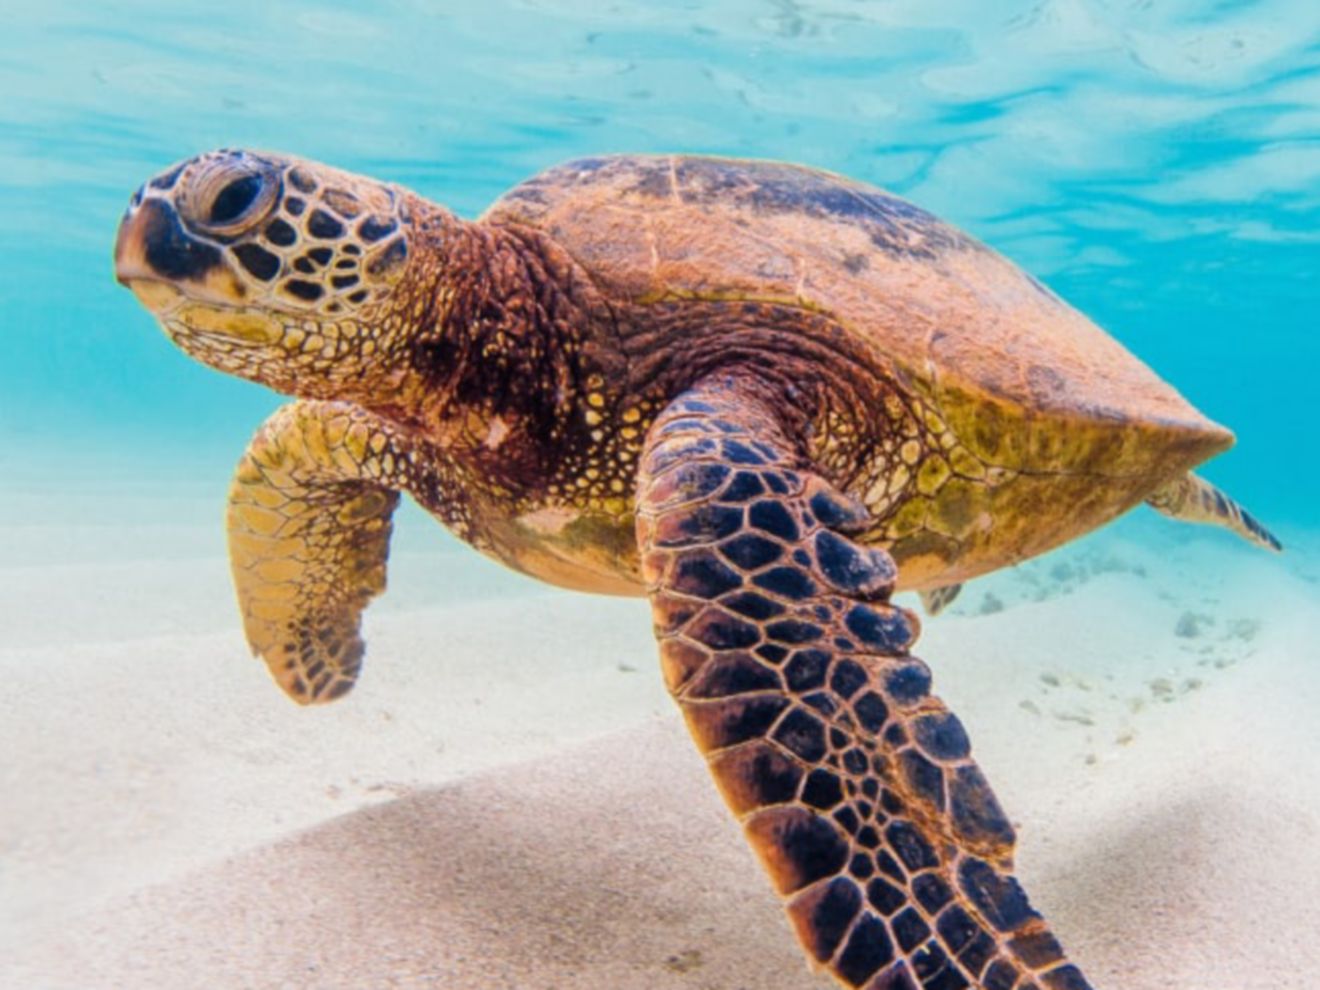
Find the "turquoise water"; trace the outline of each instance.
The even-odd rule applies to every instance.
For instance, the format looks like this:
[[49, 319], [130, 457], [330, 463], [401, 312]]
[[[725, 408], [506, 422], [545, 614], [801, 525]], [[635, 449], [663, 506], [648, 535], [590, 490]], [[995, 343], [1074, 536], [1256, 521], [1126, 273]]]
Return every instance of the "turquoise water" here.
[[18, 476], [45, 460], [111, 454], [121, 467], [161, 453], [212, 451], [230, 460], [277, 397], [194, 364], [170, 348], [149, 317], [110, 277], [109, 252], [118, 216], [133, 188], [167, 163], [219, 144], [283, 149], [407, 184], [469, 216], [533, 171], [574, 155], [621, 150], [679, 150], [799, 160], [889, 187], [962, 226], [1018, 261], [1111, 331], [1239, 437], [1239, 446], [1205, 472], [1279, 527], [1312, 522], [1320, 484], [1312, 415], [1320, 338], [1320, 8], [1309, 2], [917, 2], [679, 2], [596, 5], [564, 0], [280, 4], [240, 1], [223, 4], [7, 4], [0, 68], [0, 395], [6, 466]]
[[[3, 986], [85, 986], [86, 972], [133, 974], [108, 985], [179, 987], [221, 965], [216, 985], [308, 985], [307, 945], [334, 936], [320, 965], [363, 986], [351, 953], [390, 965], [414, 931], [419, 971], [431, 972], [449, 879], [426, 871], [454, 858], [445, 827], [420, 827], [409, 794], [452, 808], [447, 784], [674, 713], [657, 672], [645, 601], [587, 599], [543, 588], [458, 545], [417, 509], [401, 512], [387, 595], [368, 612], [369, 662], [350, 704], [295, 711], [247, 656], [232, 592], [221, 516], [232, 465], [280, 396], [190, 361], [111, 275], [111, 246], [130, 193], [170, 163], [220, 145], [278, 149], [404, 184], [468, 217], [535, 171], [572, 157], [618, 151], [679, 151], [800, 161], [887, 187], [957, 224], [1012, 258], [1110, 331], [1240, 440], [1203, 470], [1279, 534], [1291, 552], [1271, 557], [1222, 532], [1136, 512], [1100, 536], [971, 584], [947, 615], [927, 621], [920, 647], [1013, 812], [1024, 816], [1024, 860], [1050, 917], [1100, 987], [1293, 986], [1269, 968], [1314, 974], [1320, 734], [1320, 518], [1320, 2], [1312, 0], [548, 0], [180, 3], [0, 0], [0, 619], [0, 959], [39, 949], [36, 972], [77, 971], [67, 983], [5, 977]], [[460, 865], [496, 904], [468, 961], [480, 973], [502, 930], [553, 963], [575, 945], [602, 966], [631, 952], [666, 979], [696, 944], [711, 963], [683, 986], [787, 985], [801, 961], [785, 936], [721, 906], [768, 896], [759, 873], [748, 894], [696, 903], [718, 885], [700, 836], [666, 859], [663, 831], [690, 809], [608, 749], [580, 807], [610, 828], [658, 812], [595, 916], [579, 846], [612, 861], [620, 835], [566, 834], [573, 855], [522, 871], [517, 899], [502, 895], [506, 865], [541, 862], [543, 841], [525, 858], [494, 843]], [[363, 829], [362, 851], [401, 850], [399, 873], [345, 870], [355, 884], [328, 891], [293, 872], [233, 873], [237, 900], [198, 896], [195, 870], [330, 822]], [[633, 924], [630, 878], [673, 873], [694, 900], [655, 898], [660, 920]], [[493, 801], [517, 825], [553, 820], [545, 792]], [[181, 877], [179, 901], [135, 915], [122, 898]], [[123, 937], [123, 959], [106, 969], [86, 933]], [[411, 913], [399, 923], [360, 924], [362, 903]], [[356, 817], [388, 798], [405, 819]], [[431, 882], [424, 912], [406, 894]], [[645, 733], [635, 749], [668, 759]], [[1213, 978], [1174, 978], [1192, 965]]]

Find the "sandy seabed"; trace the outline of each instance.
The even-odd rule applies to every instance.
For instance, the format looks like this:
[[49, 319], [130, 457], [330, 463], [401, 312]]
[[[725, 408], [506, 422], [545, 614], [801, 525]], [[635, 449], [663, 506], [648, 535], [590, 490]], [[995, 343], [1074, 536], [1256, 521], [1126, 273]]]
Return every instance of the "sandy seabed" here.
[[[220, 484], [171, 494], [138, 483], [92, 494], [30, 490], [4, 496], [0, 724], [0, 986], [20, 988], [669, 988], [806, 990], [834, 985], [807, 970], [770, 888], [721, 803], [660, 682], [646, 603], [549, 591], [460, 549], [413, 512], [400, 522], [389, 593], [368, 616], [369, 657], [360, 686], [341, 704], [304, 711], [287, 702], [245, 650], [232, 601], [215, 494]], [[1219, 536], [1139, 520], [1018, 569], [973, 583], [949, 614], [927, 622], [917, 652], [933, 666], [937, 690], [968, 726], [980, 762], [1019, 828], [1018, 877], [1097, 990], [1287, 990], [1314, 986], [1320, 955], [1320, 554], [1256, 554]]]

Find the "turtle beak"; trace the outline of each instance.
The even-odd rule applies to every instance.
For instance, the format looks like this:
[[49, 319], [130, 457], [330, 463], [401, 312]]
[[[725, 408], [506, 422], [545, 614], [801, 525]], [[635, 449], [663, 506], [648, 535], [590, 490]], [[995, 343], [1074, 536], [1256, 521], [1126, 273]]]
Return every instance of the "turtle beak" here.
[[119, 225], [114, 250], [114, 264], [116, 281], [129, 288], [133, 280], [151, 277], [152, 273], [146, 264], [143, 237], [145, 221], [141, 208], [142, 190], [138, 190]]
[[139, 191], [121, 221], [114, 248], [114, 267], [116, 280], [131, 289], [146, 308], [158, 315], [172, 308], [185, 298], [228, 305], [240, 304], [245, 292], [226, 264], [220, 247], [194, 236], [186, 229], [173, 205], [164, 196], [149, 196], [143, 200]]
[[164, 314], [184, 299], [182, 293], [167, 281], [163, 280], [146, 261], [145, 236], [147, 224], [146, 215], [140, 208], [140, 192], [135, 199], [135, 205], [130, 207], [120, 224], [114, 248], [114, 268], [116, 281], [132, 291], [142, 305], [154, 314]]

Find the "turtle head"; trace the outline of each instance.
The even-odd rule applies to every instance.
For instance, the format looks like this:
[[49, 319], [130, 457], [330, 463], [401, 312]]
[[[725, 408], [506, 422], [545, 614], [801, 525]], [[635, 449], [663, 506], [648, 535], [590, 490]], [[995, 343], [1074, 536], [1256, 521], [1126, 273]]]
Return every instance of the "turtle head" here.
[[386, 369], [392, 340], [416, 322], [420, 300], [435, 291], [437, 277], [419, 257], [418, 237], [436, 237], [448, 214], [402, 189], [300, 159], [242, 150], [221, 150], [194, 157], [152, 178], [135, 193], [121, 223], [115, 249], [116, 276], [156, 316], [171, 339], [192, 356], [218, 368], [290, 393], [311, 397], [346, 398], [346, 386], [363, 380], [367, 369]]

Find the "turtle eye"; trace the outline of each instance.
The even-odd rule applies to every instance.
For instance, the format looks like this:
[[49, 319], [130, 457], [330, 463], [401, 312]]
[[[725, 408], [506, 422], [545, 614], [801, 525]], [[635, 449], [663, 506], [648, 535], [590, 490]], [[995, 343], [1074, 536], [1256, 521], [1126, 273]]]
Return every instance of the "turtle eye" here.
[[271, 169], [261, 167], [263, 163], [247, 158], [219, 160], [198, 174], [192, 187], [188, 212], [194, 224], [207, 233], [232, 236], [242, 233], [263, 220], [275, 204], [278, 182]]
[[216, 196], [210, 206], [208, 223], [223, 225], [232, 223], [249, 210], [259, 197], [263, 184], [262, 178], [258, 175], [246, 175], [230, 181]]

